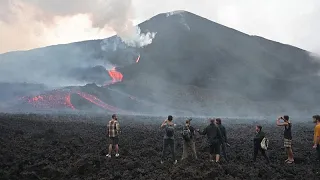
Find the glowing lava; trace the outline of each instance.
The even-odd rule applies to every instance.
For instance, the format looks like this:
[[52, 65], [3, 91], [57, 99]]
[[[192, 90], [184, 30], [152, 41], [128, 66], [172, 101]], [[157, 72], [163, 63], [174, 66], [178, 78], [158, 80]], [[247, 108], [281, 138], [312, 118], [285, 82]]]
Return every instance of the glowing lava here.
[[[121, 72], [117, 71], [116, 67], [113, 67], [111, 70], [107, 70], [110, 77], [111, 77], [112, 81], [110, 82], [105, 83], [104, 86], [109, 86], [107, 85], [113, 84], [119, 82], [121, 82], [123, 80], [123, 76]], [[135, 62], [138, 63], [140, 59], [140, 55], [139, 55]]]
[[112, 106], [105, 103], [101, 100], [97, 98], [97, 97], [90, 94], [89, 94], [82, 92], [77, 92], [78, 95], [83, 98], [100, 107], [107, 110], [115, 112], [124, 111]]
[[110, 70], [108, 70], [109, 75], [112, 79], [112, 83], [111, 81], [112, 84], [117, 82], [121, 82], [123, 78], [123, 77], [122, 73], [117, 71], [115, 67], [114, 67]]
[[75, 109], [71, 102], [71, 93], [69, 92], [56, 90], [51, 92], [49, 93], [51, 94], [44, 94], [36, 96], [31, 98], [24, 97], [21, 99], [26, 99], [28, 103], [29, 103], [35, 106], [35, 107], [44, 108], [61, 108], [61, 106], [68, 107], [72, 109]]
[[[58, 108], [65, 107], [73, 109], [75, 109], [71, 102], [71, 94], [75, 93], [76, 94], [90, 102], [106, 110], [108, 110], [114, 112], [128, 112], [107, 104], [95, 96], [90, 94], [78, 91], [69, 91], [55, 90], [48, 93], [49, 94], [44, 94], [32, 97], [24, 97], [20, 98], [31, 104], [35, 107], [40, 108]], [[123, 81], [123, 76], [121, 72], [117, 71], [116, 67], [114, 67], [110, 70], [107, 70], [109, 75], [112, 79], [112, 81], [105, 84], [105, 86], [119, 82]], [[135, 62], [138, 63], [140, 59], [140, 55], [139, 55]], [[135, 99], [135, 97], [130, 97], [131, 99]]]
[[136, 60], [136, 63], [138, 63], [140, 59], [140, 54]]

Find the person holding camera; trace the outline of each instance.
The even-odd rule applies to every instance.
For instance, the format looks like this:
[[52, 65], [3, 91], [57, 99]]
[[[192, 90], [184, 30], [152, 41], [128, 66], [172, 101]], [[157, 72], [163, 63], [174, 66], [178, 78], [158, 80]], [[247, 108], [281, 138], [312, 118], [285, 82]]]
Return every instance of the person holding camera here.
[[163, 141], [163, 150], [161, 160], [161, 164], [163, 164], [166, 151], [168, 147], [169, 146], [170, 146], [173, 159], [175, 165], [177, 162], [177, 161], [175, 157], [175, 143], [174, 136], [175, 128], [176, 124], [173, 123], [173, 118], [170, 114], [167, 119], [161, 124], [160, 129], [165, 129], [165, 131]]
[[[278, 118], [276, 123], [278, 127], [279, 126], [283, 126], [284, 128], [284, 147], [285, 147], [288, 158], [289, 159], [285, 160], [285, 163], [291, 164], [295, 161], [294, 160], [292, 148], [292, 133], [291, 129], [292, 125], [291, 121], [289, 121], [289, 117], [290, 116], [286, 115]], [[280, 121], [282, 120], [283, 122]]]
[[111, 158], [111, 155], [113, 146], [115, 146], [115, 152], [116, 152], [115, 156], [118, 157], [119, 157], [119, 152], [118, 154], [119, 149], [118, 145], [119, 141], [120, 128], [119, 122], [118, 122], [116, 114], [113, 114], [111, 119], [108, 124], [108, 128], [109, 146], [109, 151], [107, 155], [106, 156], [110, 158]]
[[317, 153], [317, 160], [320, 161], [320, 115], [317, 115], [313, 116], [313, 121], [316, 125], [314, 129], [314, 143], [313, 148], [316, 149]]
[[195, 130], [191, 124], [191, 120], [193, 119], [189, 119], [185, 121], [187, 122], [183, 128], [182, 134], [183, 140], [183, 154], [181, 160], [183, 160], [187, 158], [189, 153], [188, 152], [188, 148], [191, 148], [194, 158], [197, 159], [196, 149], [195, 146], [195, 139], [194, 141], [195, 134]]

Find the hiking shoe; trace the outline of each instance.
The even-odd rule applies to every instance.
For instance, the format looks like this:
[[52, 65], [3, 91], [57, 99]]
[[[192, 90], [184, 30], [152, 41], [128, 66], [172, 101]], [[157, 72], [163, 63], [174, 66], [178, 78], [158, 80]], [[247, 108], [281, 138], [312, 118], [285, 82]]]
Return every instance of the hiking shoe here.
[[119, 153], [116, 153], [115, 157], [119, 157]]
[[177, 164], [177, 160], [175, 160], [173, 164]]
[[107, 154], [106, 157], [111, 158], [111, 155]]

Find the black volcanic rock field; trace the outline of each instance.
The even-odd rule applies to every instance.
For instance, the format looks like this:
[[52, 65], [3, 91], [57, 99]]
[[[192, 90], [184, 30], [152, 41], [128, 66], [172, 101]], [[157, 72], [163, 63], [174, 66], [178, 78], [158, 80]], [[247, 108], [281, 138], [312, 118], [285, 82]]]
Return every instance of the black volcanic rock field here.
[[[6, 180], [59, 179], [103, 179], [107, 180], [116, 179], [137, 179], [141, 180], [146, 179], [226, 179], [306, 179], [311, 180], [320, 178], [320, 163], [314, 161], [315, 155], [312, 148], [312, 136], [313, 124], [308, 121], [299, 123], [293, 118], [293, 149], [296, 163], [291, 165], [283, 164], [286, 157], [283, 149], [282, 128], [275, 128], [274, 122], [243, 120], [227, 120], [223, 121], [227, 129], [231, 146], [228, 150], [231, 159], [229, 163], [222, 161], [220, 166], [208, 162], [208, 154], [206, 153], [205, 138], [199, 135], [196, 136], [196, 143], [199, 160], [188, 159], [187, 161], [179, 162], [175, 165], [167, 161], [161, 166], [160, 159], [162, 147], [162, 132], [158, 129], [164, 118], [158, 117], [136, 116], [119, 116], [122, 129], [122, 134], [120, 138], [120, 157], [109, 159], [105, 157], [107, 145], [106, 130], [106, 124], [109, 119], [109, 115], [92, 116], [88, 115], [47, 115], [25, 114], [0, 114], [0, 179]], [[258, 163], [252, 163], [252, 138], [255, 130], [254, 126], [259, 123], [263, 125], [264, 131], [270, 139], [270, 148], [269, 153], [271, 161], [270, 165], [265, 164], [263, 157], [258, 156]], [[178, 134], [176, 138], [176, 145], [177, 157], [180, 158], [182, 153], [182, 145], [181, 138]], [[196, 128], [203, 128], [206, 124], [206, 119], [195, 118], [192, 122]], [[176, 122], [180, 127], [184, 120], [177, 117]]]

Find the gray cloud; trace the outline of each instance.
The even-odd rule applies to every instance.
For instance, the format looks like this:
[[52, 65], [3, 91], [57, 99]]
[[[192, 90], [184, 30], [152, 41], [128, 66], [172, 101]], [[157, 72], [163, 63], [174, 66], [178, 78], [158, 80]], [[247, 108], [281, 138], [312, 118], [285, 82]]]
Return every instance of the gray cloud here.
[[[85, 27], [88, 31], [93, 30], [89, 37], [88, 33], [79, 34], [79, 40], [95, 37], [108, 36], [112, 34], [111, 31], [115, 31], [125, 40], [130, 44], [136, 44], [132, 41], [140, 40], [140, 36], [137, 36], [138, 29], [133, 28], [133, 22], [137, 21], [141, 22], [159, 13], [176, 10], [186, 10], [202, 16], [221, 24], [228, 26], [252, 35], [257, 35], [265, 37], [269, 39], [296, 46], [314, 52], [320, 53], [320, 37], [317, 32], [320, 32], [320, 23], [318, 23], [318, 17], [320, 17], [320, 1], [316, 0], [284, 0], [280, 1], [274, 0], [248, 0], [244, 1], [232, 0], [227, 1], [213, 0], [203, 0], [199, 1], [187, 0], [151, 0], [147, 1], [143, 0], [104, 0], [57, 0], [53, 1], [33, 0], [24, 1], [14, 0], [2, 0], [0, 3], [0, 22], [1, 30], [0, 41], [7, 44], [1, 44], [0, 52], [38, 47], [57, 43], [51, 39], [45, 41], [47, 33], [57, 26], [54, 18], [69, 18], [74, 15], [81, 14], [89, 14], [92, 24]], [[142, 45], [148, 44], [155, 34], [147, 34]], [[19, 42], [5, 37], [20, 37], [22, 33], [24, 35]], [[67, 36], [60, 35], [60, 38], [65, 38], [67, 43]], [[80, 26], [76, 29], [82, 30], [83, 26]]]

